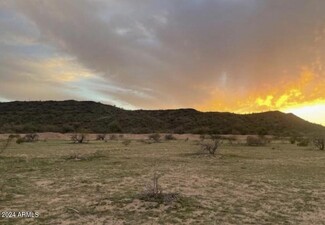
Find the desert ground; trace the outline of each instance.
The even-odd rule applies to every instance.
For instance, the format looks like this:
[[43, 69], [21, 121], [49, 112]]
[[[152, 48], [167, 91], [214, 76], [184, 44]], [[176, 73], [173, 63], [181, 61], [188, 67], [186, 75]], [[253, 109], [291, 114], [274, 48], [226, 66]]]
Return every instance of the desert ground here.
[[[0, 218], [0, 224], [117, 224], [200, 224], [204, 225], [225, 224], [325, 224], [325, 152], [315, 150], [313, 146], [301, 147], [282, 141], [274, 141], [264, 146], [255, 147], [247, 146], [243, 142], [235, 143], [222, 142], [215, 157], [201, 151], [198, 135], [179, 135], [176, 140], [163, 140], [157, 143], [149, 143], [141, 140], [147, 136], [125, 135], [114, 140], [94, 141], [94, 135], [90, 135], [92, 140], [83, 144], [72, 144], [68, 135], [52, 134], [42, 134], [38, 142], [17, 144], [13, 142], [0, 156], [0, 211], [31, 211], [39, 213], [38, 218]], [[168, 201], [142, 198], [155, 173], [160, 175], [159, 183], [164, 194], [174, 196]], [[126, 143], [125, 139], [130, 139], [132, 143]], [[3, 139], [7, 136], [2, 134]]]

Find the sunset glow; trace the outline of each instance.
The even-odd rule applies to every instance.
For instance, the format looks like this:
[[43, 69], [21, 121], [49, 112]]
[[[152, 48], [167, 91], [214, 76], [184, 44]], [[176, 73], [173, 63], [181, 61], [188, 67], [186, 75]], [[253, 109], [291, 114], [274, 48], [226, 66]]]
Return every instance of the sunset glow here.
[[316, 123], [319, 123], [325, 126], [325, 101], [321, 102], [323, 103], [313, 103], [315, 104], [296, 106], [291, 108], [285, 109], [283, 111], [288, 113], [292, 113], [308, 121]]
[[294, 114], [302, 118], [311, 122], [325, 124], [325, 96], [325, 80], [323, 76], [305, 68], [300, 71], [301, 72], [297, 79], [293, 80], [287, 80], [284, 76], [276, 85], [270, 84], [266, 84], [258, 89], [252, 90], [250, 95], [246, 96], [239, 96], [236, 94], [230, 92], [228, 93], [216, 94], [217, 98], [207, 101], [203, 105], [199, 105], [196, 107], [204, 111], [212, 111], [217, 108], [226, 111], [231, 111], [239, 113], [245, 113], [260, 112], [272, 110], [277, 110]]

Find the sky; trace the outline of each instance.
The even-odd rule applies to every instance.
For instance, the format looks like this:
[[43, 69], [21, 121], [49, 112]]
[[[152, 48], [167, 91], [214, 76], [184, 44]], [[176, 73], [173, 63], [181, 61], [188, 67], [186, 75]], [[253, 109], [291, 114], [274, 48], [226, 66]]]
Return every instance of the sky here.
[[98, 101], [128, 109], [140, 109], [194, 108], [203, 111], [228, 111], [238, 113], [248, 113], [272, 110], [291, 112], [309, 121], [325, 125], [325, 0], [150, 0], [0, 0], [0, 101], [29, 100], [64, 100], [69, 99]]

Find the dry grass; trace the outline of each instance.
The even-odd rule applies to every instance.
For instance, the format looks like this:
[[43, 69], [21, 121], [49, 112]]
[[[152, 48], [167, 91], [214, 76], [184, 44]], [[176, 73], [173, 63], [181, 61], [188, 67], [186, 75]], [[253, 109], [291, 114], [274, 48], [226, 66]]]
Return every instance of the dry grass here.
[[[121, 141], [100, 142], [92, 141], [86, 145], [75, 145], [63, 140], [56, 141], [50, 140], [46, 142], [28, 143], [22, 145], [12, 144], [0, 158], [0, 211], [38, 211], [41, 215], [36, 219], [0, 219], [0, 224], [205, 224], [325, 224], [325, 155], [323, 151], [315, 151], [310, 147], [299, 147], [288, 144], [273, 144], [261, 147], [250, 147], [242, 145], [222, 145], [220, 152], [221, 157], [205, 157], [193, 154], [200, 148], [190, 139], [187, 143], [182, 140], [163, 142], [150, 145], [135, 141], [128, 147], [124, 146]], [[160, 187], [171, 193], [179, 193], [182, 197], [174, 204], [160, 204], [139, 199], [139, 195], [155, 170], [165, 174], [159, 180]], [[70, 157], [78, 160], [66, 160]]]

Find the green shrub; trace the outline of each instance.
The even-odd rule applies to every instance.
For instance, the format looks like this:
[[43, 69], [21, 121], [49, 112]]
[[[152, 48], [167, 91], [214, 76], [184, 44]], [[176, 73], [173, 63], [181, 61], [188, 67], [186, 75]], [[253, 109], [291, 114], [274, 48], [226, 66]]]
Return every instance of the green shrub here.
[[96, 140], [105, 140], [106, 136], [106, 134], [99, 134], [96, 136]]
[[267, 142], [265, 138], [260, 136], [247, 136], [246, 141], [247, 145], [250, 146], [262, 146], [266, 144]]
[[17, 138], [16, 142], [17, 144], [21, 144], [25, 142], [34, 142], [38, 141], [39, 137], [39, 135], [35, 133], [29, 133], [31, 134], [27, 134], [23, 137], [20, 137], [20, 135], [17, 136], [16, 134], [15, 137]]
[[88, 142], [87, 137], [87, 135], [83, 133], [79, 134], [74, 134], [71, 136], [71, 140], [73, 141], [73, 143], [83, 144], [82, 143]]
[[26, 134], [24, 137], [24, 141], [27, 142], [33, 142], [38, 141], [39, 137], [39, 135], [35, 133], [29, 133], [31, 134]]
[[160, 134], [156, 133], [154, 134], [152, 134], [148, 136], [149, 140], [151, 140], [155, 142], [160, 142], [160, 138], [161, 138]]
[[295, 136], [291, 137], [290, 138], [290, 142], [291, 144], [295, 144], [297, 140], [297, 137], [293, 137]]
[[109, 136], [109, 140], [117, 140], [118, 138], [118, 136], [114, 134], [112, 134]]
[[307, 138], [302, 138], [298, 140], [297, 145], [297, 146], [304, 147], [308, 146], [310, 142], [311, 141]]
[[24, 142], [24, 138], [18, 138], [16, 141], [17, 144], [22, 144]]
[[122, 132], [122, 130], [118, 122], [116, 121], [115, 121], [111, 123], [108, 128], [111, 133], [118, 133]]
[[176, 137], [171, 134], [166, 134], [165, 136], [165, 140], [168, 140], [166, 141], [171, 140], [176, 140]]

